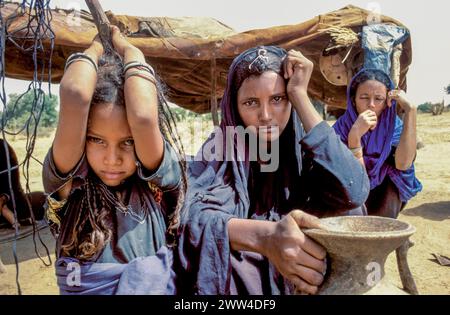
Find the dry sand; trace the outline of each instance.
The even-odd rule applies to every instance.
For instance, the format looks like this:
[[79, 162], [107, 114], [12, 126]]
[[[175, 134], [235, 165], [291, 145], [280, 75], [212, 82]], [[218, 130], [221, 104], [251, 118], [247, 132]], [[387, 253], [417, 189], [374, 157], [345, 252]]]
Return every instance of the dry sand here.
[[[450, 267], [441, 266], [435, 262], [432, 253], [437, 253], [450, 258], [450, 114], [448, 111], [441, 116], [433, 116], [429, 114], [422, 114], [418, 116], [418, 133], [426, 146], [418, 151], [416, 162], [416, 172], [424, 187], [423, 191], [409, 202], [399, 219], [410, 223], [416, 227], [417, 231], [411, 239], [416, 245], [410, 249], [408, 258], [410, 267], [416, 282], [420, 294], [450, 294]], [[17, 241], [17, 253], [20, 263], [19, 281], [24, 294], [58, 294], [53, 266], [46, 266], [36, 255], [32, 236]], [[17, 294], [16, 273], [12, 251], [13, 241], [5, 244], [0, 244], [0, 256], [8, 272], [0, 274], [0, 294]], [[390, 254], [386, 266], [387, 277], [395, 284], [401, 286], [396, 264], [395, 254]], [[41, 162], [50, 145], [52, 139], [48, 137], [40, 137], [35, 151], [35, 155]], [[32, 164], [31, 175], [31, 190], [42, 189], [39, 164]], [[52, 263], [54, 262], [54, 241], [48, 229], [40, 230], [40, 236], [50, 251]], [[23, 156], [24, 139], [16, 139], [13, 143], [19, 157]], [[44, 249], [37, 238], [38, 249], [45, 262], [49, 263]]]

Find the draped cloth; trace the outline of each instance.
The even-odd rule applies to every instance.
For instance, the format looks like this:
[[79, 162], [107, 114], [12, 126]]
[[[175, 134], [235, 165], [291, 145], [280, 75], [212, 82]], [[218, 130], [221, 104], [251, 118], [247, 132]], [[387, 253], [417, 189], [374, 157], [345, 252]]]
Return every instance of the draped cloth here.
[[72, 294], [87, 295], [170, 295], [176, 294], [175, 285], [175, 274], [172, 268], [173, 260], [173, 252], [165, 246], [162, 246], [155, 255], [144, 257], [138, 257], [126, 264], [112, 263], [81, 262], [76, 259], [67, 257], [61, 257], [55, 262], [57, 281], [61, 294], [68, 295]]
[[[373, 189], [381, 184], [387, 175], [391, 179], [398, 189], [401, 201], [406, 202], [422, 190], [422, 186], [415, 175], [414, 164], [406, 171], [397, 170], [393, 165], [386, 162], [391, 153], [392, 149], [398, 146], [403, 128], [403, 123], [396, 113], [396, 104], [394, 100], [392, 106], [385, 108], [378, 119], [377, 126], [374, 130], [367, 132], [361, 139], [361, 144], [363, 148], [363, 154], [365, 165], [370, 181], [370, 187]], [[351, 90], [352, 84], [359, 76], [363, 75], [367, 72], [377, 72], [385, 77], [389, 83], [388, 90], [393, 89], [393, 84], [390, 78], [380, 70], [370, 69], [362, 69], [353, 78], [347, 89], [347, 108], [345, 113], [336, 122], [333, 127], [344, 143], [348, 144], [348, 135], [353, 125], [358, 118], [358, 114], [351, 96]]]
[[[227, 87], [221, 102], [222, 120], [220, 125], [205, 142], [194, 160], [190, 162], [188, 170], [188, 190], [186, 198], [186, 215], [182, 220], [182, 232], [179, 244], [179, 253], [181, 265], [183, 269], [183, 290], [188, 293], [201, 294], [284, 294], [292, 293], [292, 288], [278, 273], [265, 257], [258, 253], [238, 252], [231, 249], [227, 227], [230, 218], [252, 218], [250, 193], [254, 188], [251, 183], [251, 165], [248, 146], [242, 144], [242, 139], [235, 135], [229, 137], [226, 132], [227, 127], [243, 126], [235, 104], [237, 91], [240, 85], [248, 76], [270, 70], [279, 71], [270, 65], [275, 61], [281, 61], [287, 53], [282, 49], [271, 46], [248, 49], [234, 60], [229, 71]], [[277, 221], [295, 207], [307, 211], [321, 214], [342, 213], [360, 206], [367, 197], [369, 189], [368, 179], [364, 170], [326, 122], [322, 122], [306, 133], [296, 112], [293, 109], [288, 123], [280, 138], [280, 163], [276, 172], [280, 172], [282, 181], [279, 186], [288, 206], [283, 209], [275, 207], [267, 210], [266, 220]], [[265, 58], [259, 58], [261, 49], [266, 50]]]

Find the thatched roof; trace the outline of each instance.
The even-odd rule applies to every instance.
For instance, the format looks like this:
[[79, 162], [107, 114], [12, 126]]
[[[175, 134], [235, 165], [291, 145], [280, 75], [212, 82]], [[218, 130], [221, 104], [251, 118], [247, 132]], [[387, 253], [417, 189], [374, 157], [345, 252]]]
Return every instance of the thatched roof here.
[[[345, 108], [345, 86], [334, 86], [326, 80], [319, 69], [319, 59], [325, 49], [333, 45], [328, 29], [347, 28], [358, 34], [366, 23], [369, 12], [354, 6], [348, 6], [339, 10], [318, 16], [298, 24], [259, 29], [239, 33], [216, 20], [208, 18], [182, 18], [154, 17], [150, 18], [120, 15], [116, 15], [111, 12], [106, 13], [111, 23], [116, 25], [127, 34], [130, 42], [142, 50], [148, 61], [153, 65], [168, 87], [167, 95], [170, 101], [190, 110], [200, 113], [208, 112], [210, 108], [212, 87], [212, 73], [216, 78], [216, 97], [221, 98], [225, 85], [228, 68], [235, 56], [246, 49], [258, 45], [277, 45], [287, 49], [298, 49], [315, 63], [315, 67], [308, 91], [312, 98], [321, 100], [330, 105]], [[58, 83], [62, 76], [65, 60], [71, 53], [82, 50], [88, 46], [97, 32], [95, 25], [90, 14], [84, 11], [75, 13], [81, 15], [79, 20], [73, 20], [74, 11], [55, 9], [52, 13], [51, 27], [55, 35], [55, 44], [52, 60], [52, 83]], [[22, 52], [8, 40], [6, 46], [6, 76], [12, 78], [31, 80], [33, 73], [33, 63], [30, 55]], [[406, 74], [412, 58], [410, 38], [403, 45], [401, 60], [400, 87], [406, 90]], [[346, 63], [352, 72], [357, 71], [360, 66], [362, 51], [360, 45], [356, 42]], [[7, 32], [25, 35], [23, 28], [28, 22], [26, 15], [14, 18], [8, 27]], [[18, 5], [14, 3], [8, 3], [1, 10], [2, 17], [6, 18], [16, 10]], [[389, 17], [381, 16], [381, 21], [402, 25], [401, 23]]]

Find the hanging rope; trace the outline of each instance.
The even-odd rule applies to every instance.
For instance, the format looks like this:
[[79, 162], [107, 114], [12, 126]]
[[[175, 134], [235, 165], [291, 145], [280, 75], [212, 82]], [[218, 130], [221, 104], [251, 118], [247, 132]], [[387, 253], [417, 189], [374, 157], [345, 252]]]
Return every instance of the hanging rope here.
[[[54, 45], [54, 34], [51, 28], [52, 13], [49, 5], [51, 1], [38, 0], [34, 1], [23, 1], [18, 6], [15, 12], [4, 19], [0, 10], [0, 49], [1, 53], [0, 66], [0, 100], [2, 108], [1, 127], [2, 138], [4, 139], [5, 158], [7, 167], [9, 191], [13, 209], [15, 222], [18, 222], [17, 212], [11, 173], [16, 166], [11, 167], [11, 160], [6, 141], [6, 135], [17, 135], [24, 132], [26, 136], [25, 156], [22, 162], [17, 166], [21, 168], [26, 182], [25, 187], [25, 194], [33, 226], [33, 240], [35, 252], [38, 258], [48, 267], [52, 264], [49, 251], [36, 228], [36, 222], [31, 206], [29, 181], [30, 177], [29, 168], [31, 159], [37, 160], [33, 155], [39, 122], [44, 109], [45, 94], [42, 88], [43, 81], [48, 78], [48, 94], [51, 98], [51, 62]], [[5, 86], [5, 56], [6, 44], [12, 44], [25, 56], [32, 56], [34, 71], [33, 79], [24, 93], [19, 96], [12, 106], [7, 109]], [[24, 124], [17, 129], [13, 130], [8, 129], [14, 113], [17, 109], [18, 102], [26, 93], [32, 93], [33, 97], [32, 105], [29, 115]], [[22, 293], [19, 281], [19, 265], [16, 246], [19, 231], [16, 223], [15, 228], [15, 237], [13, 245], [13, 252], [16, 268], [16, 282], [18, 290], [18, 295]], [[24, 16], [28, 19], [27, 24], [21, 28], [9, 33], [7, 28], [15, 19]], [[36, 233], [41, 244], [45, 248], [49, 262], [44, 261], [38, 251], [36, 241]], [[0, 0], [0, 9], [4, 7], [7, 2]], [[45, 43], [49, 43], [49, 48], [45, 48]]]

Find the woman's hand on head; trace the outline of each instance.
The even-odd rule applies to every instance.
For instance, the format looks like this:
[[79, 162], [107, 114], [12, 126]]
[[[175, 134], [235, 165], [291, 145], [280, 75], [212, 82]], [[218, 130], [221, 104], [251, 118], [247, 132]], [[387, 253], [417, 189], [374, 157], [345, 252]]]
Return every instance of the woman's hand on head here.
[[415, 107], [408, 99], [406, 93], [402, 90], [397, 90], [392, 90], [388, 92], [388, 95], [387, 104], [389, 107], [392, 106], [392, 101], [395, 100], [400, 107], [406, 112], [408, 112], [412, 109], [416, 109], [416, 105]]
[[265, 252], [264, 254], [284, 277], [293, 283], [296, 287], [297, 291], [310, 294], [315, 294], [323, 281], [326, 268], [325, 258], [327, 253], [323, 248], [305, 235], [300, 228], [322, 228], [318, 218], [298, 210], [293, 210], [275, 225], [274, 231], [268, 238]]
[[300, 52], [295, 50], [290, 50], [287, 55], [283, 63], [284, 71], [284, 78], [290, 80], [288, 81], [287, 90], [287, 94], [296, 93], [302, 93], [306, 94], [313, 69], [313, 63], [308, 59]]
[[374, 130], [376, 128], [377, 124], [377, 116], [375, 112], [371, 110], [366, 110], [359, 115], [357, 119], [353, 125], [351, 132], [352, 132], [356, 133], [359, 138], [360, 138], [366, 133], [370, 130]]
[[127, 39], [123, 36], [118, 27], [113, 25], [112, 27], [111, 25], [111, 32], [112, 42], [115, 50], [116, 50], [119, 55], [124, 56], [125, 52], [128, 48], [136, 48], [130, 43], [129, 43]]

